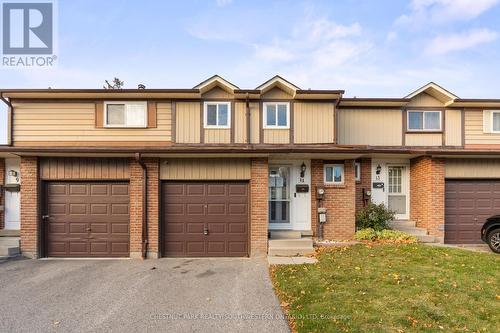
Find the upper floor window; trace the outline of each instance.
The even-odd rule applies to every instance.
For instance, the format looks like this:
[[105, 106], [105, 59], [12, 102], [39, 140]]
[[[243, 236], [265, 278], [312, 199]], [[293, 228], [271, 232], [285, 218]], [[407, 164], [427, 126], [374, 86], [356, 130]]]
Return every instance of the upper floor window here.
[[264, 121], [263, 127], [266, 128], [286, 129], [289, 128], [289, 102], [267, 102], [263, 103], [264, 113], [263, 121]]
[[143, 128], [147, 127], [147, 102], [129, 102], [114, 101], [112, 102], [104, 102], [104, 127], [120, 127]]
[[333, 184], [337, 185], [345, 183], [344, 182], [344, 165], [342, 164], [325, 164], [324, 167], [324, 183], [327, 184]]
[[230, 124], [231, 102], [204, 102], [204, 128], [230, 128]]
[[413, 131], [441, 131], [441, 111], [408, 111], [408, 130]]
[[496, 111], [491, 111], [491, 131], [495, 133], [500, 133], [500, 110], [494, 110]]

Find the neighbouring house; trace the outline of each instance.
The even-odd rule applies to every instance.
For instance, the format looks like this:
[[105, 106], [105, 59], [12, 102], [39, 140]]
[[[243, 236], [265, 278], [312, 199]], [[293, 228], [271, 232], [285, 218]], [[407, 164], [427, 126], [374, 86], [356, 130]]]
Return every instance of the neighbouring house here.
[[176, 257], [258, 256], [267, 254], [270, 234], [294, 238], [309, 238], [318, 234], [318, 208], [327, 209], [323, 238], [334, 240], [351, 239], [355, 232], [355, 214], [369, 201], [383, 203], [396, 212], [395, 227], [417, 231], [429, 241], [452, 243], [480, 243], [480, 226], [487, 217], [500, 213], [500, 99], [462, 99], [432, 82], [403, 98], [344, 98], [342, 90], [303, 90], [277, 75], [254, 89], [242, 89], [216, 75], [189, 89], [6, 89], [0, 93], [9, 110], [9, 143], [0, 147], [1, 208], [0, 232], [20, 237], [20, 251], [27, 257]]

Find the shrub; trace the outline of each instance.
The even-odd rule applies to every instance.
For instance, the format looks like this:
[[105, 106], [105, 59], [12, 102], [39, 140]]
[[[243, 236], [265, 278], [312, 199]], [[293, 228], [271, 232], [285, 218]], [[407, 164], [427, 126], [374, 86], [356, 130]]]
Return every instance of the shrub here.
[[359, 230], [355, 234], [355, 239], [359, 241], [386, 241], [398, 243], [400, 242], [409, 243], [413, 243], [417, 242], [417, 238], [414, 236], [407, 233], [401, 231], [395, 230], [386, 229], [377, 231], [371, 228], [367, 228]]
[[363, 240], [368, 240], [370, 241], [375, 239], [376, 237], [376, 233], [374, 229], [370, 228], [366, 228], [360, 230], [355, 233], [355, 239], [360, 241]]
[[395, 213], [391, 211], [383, 204], [378, 204], [370, 203], [360, 211], [357, 215], [356, 220], [358, 228], [363, 229], [367, 228], [371, 228], [377, 231], [386, 229], [390, 229], [388, 223], [394, 219]]

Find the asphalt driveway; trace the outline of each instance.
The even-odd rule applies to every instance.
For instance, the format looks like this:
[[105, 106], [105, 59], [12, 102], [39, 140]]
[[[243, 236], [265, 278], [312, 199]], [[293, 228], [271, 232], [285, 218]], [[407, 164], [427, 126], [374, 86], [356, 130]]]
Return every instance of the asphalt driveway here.
[[268, 267], [265, 260], [243, 259], [167, 259], [140, 261], [136, 260], [18, 260], [0, 261], [0, 332], [75, 332], [114, 331], [119, 332], [142, 331], [199, 332], [290, 332], [287, 323], [282, 314], [268, 275]]

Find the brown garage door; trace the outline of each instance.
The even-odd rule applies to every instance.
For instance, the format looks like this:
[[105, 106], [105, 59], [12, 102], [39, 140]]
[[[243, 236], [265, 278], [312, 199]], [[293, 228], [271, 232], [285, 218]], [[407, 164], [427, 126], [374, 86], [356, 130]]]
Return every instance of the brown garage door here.
[[481, 243], [480, 234], [481, 227], [487, 218], [493, 215], [500, 214], [500, 180], [447, 180], [445, 190], [445, 243]]
[[50, 182], [46, 184], [47, 204], [47, 241], [46, 252], [48, 257], [129, 257], [129, 191], [127, 183], [83, 182]]
[[163, 182], [162, 187], [162, 206], [164, 242], [163, 250], [165, 256], [176, 257], [211, 257], [248, 256], [248, 184], [243, 182]]

